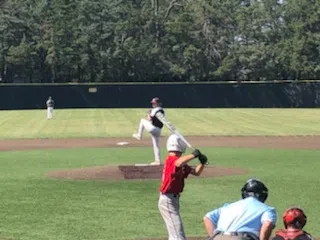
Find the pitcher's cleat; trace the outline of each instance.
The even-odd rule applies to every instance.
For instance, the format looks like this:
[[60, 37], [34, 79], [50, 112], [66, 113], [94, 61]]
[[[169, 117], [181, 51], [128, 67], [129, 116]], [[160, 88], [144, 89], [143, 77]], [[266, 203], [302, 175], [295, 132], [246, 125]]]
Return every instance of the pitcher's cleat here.
[[137, 134], [133, 134], [132, 137], [138, 140], [141, 140], [141, 137]]

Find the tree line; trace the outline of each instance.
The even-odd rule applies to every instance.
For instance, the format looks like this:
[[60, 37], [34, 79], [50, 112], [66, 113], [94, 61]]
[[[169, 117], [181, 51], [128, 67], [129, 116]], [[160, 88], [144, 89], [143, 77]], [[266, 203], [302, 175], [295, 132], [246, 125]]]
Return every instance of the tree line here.
[[320, 79], [320, 0], [175, 0], [0, 0], [0, 77], [2, 82], [108, 82], [150, 81], [154, 82], [187, 81], [259, 80], [292, 79]]

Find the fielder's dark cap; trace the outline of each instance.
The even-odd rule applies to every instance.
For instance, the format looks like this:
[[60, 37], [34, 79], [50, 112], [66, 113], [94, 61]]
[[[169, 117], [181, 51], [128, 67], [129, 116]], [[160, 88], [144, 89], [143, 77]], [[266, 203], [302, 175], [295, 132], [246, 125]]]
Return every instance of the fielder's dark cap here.
[[151, 103], [160, 103], [160, 99], [158, 97], [154, 97], [150, 102]]

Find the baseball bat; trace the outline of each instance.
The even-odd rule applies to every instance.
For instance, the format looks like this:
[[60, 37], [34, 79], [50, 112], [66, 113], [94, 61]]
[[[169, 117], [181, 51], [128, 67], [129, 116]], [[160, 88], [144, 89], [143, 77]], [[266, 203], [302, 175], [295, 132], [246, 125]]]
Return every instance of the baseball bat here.
[[[193, 150], [195, 150], [195, 149], [184, 137], [173, 125], [170, 121], [167, 120], [163, 114], [159, 112], [159, 113], [156, 114], [157, 118], [165, 125], [167, 126], [167, 127], [172, 133], [177, 135], [187, 146]], [[207, 161], [206, 165], [210, 164]]]
[[165, 116], [161, 113], [160, 112], [156, 114], [157, 118], [167, 127], [170, 131], [171, 132], [176, 135], [190, 148], [194, 150], [195, 149], [185, 138], [174, 126], [171, 122], [167, 120]]

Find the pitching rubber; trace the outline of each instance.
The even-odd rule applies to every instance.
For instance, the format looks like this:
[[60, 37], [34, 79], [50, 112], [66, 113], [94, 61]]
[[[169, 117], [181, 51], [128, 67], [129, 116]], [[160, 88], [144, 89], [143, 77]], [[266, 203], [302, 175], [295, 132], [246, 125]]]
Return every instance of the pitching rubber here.
[[137, 163], [139, 164], [134, 164], [134, 166], [152, 166], [150, 164], [140, 163], [142, 164]]

